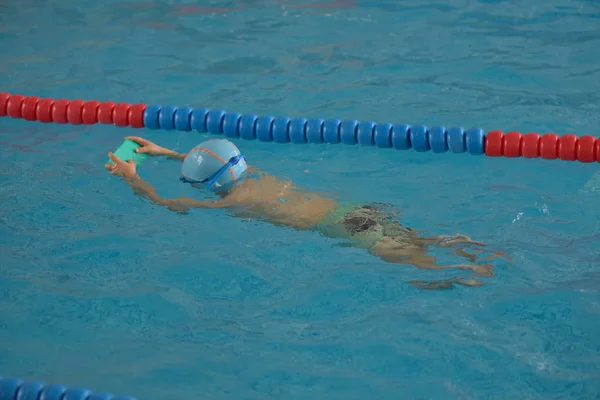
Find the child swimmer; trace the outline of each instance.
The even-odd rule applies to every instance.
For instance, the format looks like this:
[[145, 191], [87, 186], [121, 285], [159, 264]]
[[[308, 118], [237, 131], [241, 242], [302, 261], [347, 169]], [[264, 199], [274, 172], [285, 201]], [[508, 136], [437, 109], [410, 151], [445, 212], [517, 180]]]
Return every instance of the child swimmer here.
[[[374, 255], [387, 262], [402, 264], [410, 264], [423, 269], [455, 269], [471, 270], [480, 276], [492, 276], [492, 265], [475, 262], [478, 254], [482, 252], [484, 244], [473, 241], [465, 235], [423, 237], [413, 230], [400, 224], [395, 215], [385, 209], [385, 205], [376, 203], [359, 206], [341, 204], [330, 198], [300, 190], [289, 182], [280, 180], [263, 172], [247, 166], [245, 158], [233, 143], [225, 139], [214, 139], [203, 142], [186, 153], [180, 153], [167, 149], [140, 137], [130, 136], [125, 139], [134, 141], [140, 145], [136, 152], [154, 156], [164, 156], [183, 161], [180, 181], [201, 189], [212, 190], [219, 198], [211, 201], [201, 201], [185, 197], [165, 199], [158, 195], [154, 187], [140, 178], [132, 160], [124, 161], [109, 152], [110, 158], [114, 164], [106, 164], [106, 168], [111, 174], [123, 177], [136, 194], [147, 198], [156, 204], [177, 212], [185, 212], [190, 208], [226, 208], [239, 217], [257, 217], [274, 224], [286, 226], [301, 230], [318, 230], [326, 236], [347, 239], [356, 247], [367, 249]], [[456, 254], [467, 259], [470, 263], [447, 266], [437, 264], [435, 258], [426, 252], [430, 246], [449, 248]], [[469, 286], [478, 286], [483, 284], [475, 279], [454, 278], [441, 281], [420, 281], [411, 283], [427, 289], [451, 288], [453, 283]]]

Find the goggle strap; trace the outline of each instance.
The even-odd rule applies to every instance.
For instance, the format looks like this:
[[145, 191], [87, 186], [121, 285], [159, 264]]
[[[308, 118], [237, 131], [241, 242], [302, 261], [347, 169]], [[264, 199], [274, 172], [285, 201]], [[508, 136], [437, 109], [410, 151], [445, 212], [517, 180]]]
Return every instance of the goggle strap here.
[[230, 160], [211, 176], [201, 181], [191, 180], [184, 176], [180, 177], [180, 181], [186, 183], [195, 184], [197, 183], [204, 184], [208, 182], [206, 189], [211, 189], [218, 180], [229, 168], [238, 164], [240, 160], [245, 159], [244, 155], [240, 154], [229, 159]]

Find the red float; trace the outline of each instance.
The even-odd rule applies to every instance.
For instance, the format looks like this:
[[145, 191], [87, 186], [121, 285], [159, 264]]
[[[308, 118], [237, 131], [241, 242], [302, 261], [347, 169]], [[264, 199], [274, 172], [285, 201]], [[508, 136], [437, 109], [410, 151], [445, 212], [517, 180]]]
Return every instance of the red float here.
[[575, 161], [577, 158], [577, 150], [578, 136], [571, 134], [566, 134], [560, 138], [558, 148], [558, 155], [561, 160], [568, 161]]
[[589, 135], [584, 136], [580, 137], [577, 143], [576, 152], [577, 159], [581, 162], [588, 163], [594, 162], [596, 157], [596, 148], [595, 150], [596, 142], [596, 138]]
[[37, 107], [37, 120], [43, 123], [48, 123], [53, 122], [52, 115], [52, 111], [54, 103], [54, 99], [44, 98], [39, 101]]
[[558, 145], [559, 139], [558, 135], [553, 133], [543, 134], [540, 141], [540, 157], [546, 159], [554, 159], [558, 158]]
[[83, 100], [74, 100], [70, 102], [67, 108], [67, 119], [70, 124], [75, 125], [79, 125], [83, 124], [82, 113], [82, 109], [85, 103]]
[[504, 136], [503, 141], [503, 145], [504, 149], [503, 152], [505, 157], [511, 157], [509, 158], [517, 157], [521, 157], [521, 145], [522, 135], [520, 132], [516, 132], [512, 131], [514, 132], [509, 132]]
[[490, 157], [499, 157], [503, 155], [503, 136], [504, 136], [503, 132], [498, 130], [488, 132], [486, 137], [485, 146], [485, 154]]
[[52, 119], [54, 123], [60, 124], [64, 124], [68, 123], [67, 114], [67, 109], [70, 101], [65, 99], [60, 99], [54, 103], [52, 111]]
[[24, 99], [25, 101], [25, 96], [17, 94], [18, 95], [12, 95], [8, 100], [6, 108], [7, 115], [12, 118], [18, 118], [18, 119], [22, 118], [22, 106]]
[[133, 128], [144, 128], [144, 113], [147, 107], [145, 104], [135, 104], [130, 108], [128, 117], [129, 125]]
[[9, 93], [5, 92], [0, 92], [0, 117], [2, 117], [7, 116], [7, 112], [6, 109], [8, 101], [11, 96]]
[[100, 101], [93, 100], [85, 103], [82, 108], [82, 119], [83, 123], [87, 125], [94, 124], [98, 123], [98, 109], [100, 105]]
[[116, 103], [112, 102], [103, 102], [99, 105], [97, 114], [98, 116], [98, 122], [102, 124], [113, 124], [113, 111], [115, 107]]
[[40, 98], [36, 96], [30, 96], [25, 98], [21, 107], [23, 119], [29, 121], [37, 121], [37, 109]]
[[536, 158], [540, 156], [540, 142], [541, 136], [537, 133], [531, 132], [527, 133], [523, 136], [522, 143], [522, 156], [526, 158]]
[[120, 127], [125, 127], [129, 125], [128, 120], [129, 112], [131, 108], [131, 104], [127, 103], [119, 103], [114, 107], [113, 117], [114, 125]]

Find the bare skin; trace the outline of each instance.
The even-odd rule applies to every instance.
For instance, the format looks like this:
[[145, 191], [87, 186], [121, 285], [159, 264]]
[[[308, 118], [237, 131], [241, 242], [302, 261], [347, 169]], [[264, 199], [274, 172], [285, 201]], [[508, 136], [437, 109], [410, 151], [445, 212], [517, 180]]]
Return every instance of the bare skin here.
[[[260, 171], [253, 169], [258, 178], [244, 180], [229, 193], [214, 201], [200, 201], [186, 197], [165, 199], [158, 195], [154, 187], [140, 178], [132, 161], [121, 160], [112, 153], [108, 155], [115, 164], [106, 164], [106, 168], [111, 174], [123, 177], [137, 195], [147, 198], [158, 205], [164, 206], [175, 212], [186, 212], [191, 208], [226, 208], [234, 215], [242, 217], [257, 217], [278, 225], [282, 225], [301, 230], [310, 230], [338, 207], [339, 203], [330, 198], [301, 190], [288, 181], [284, 181]], [[454, 268], [474, 271], [477, 275], [486, 277], [493, 275], [492, 265], [488, 263], [477, 263], [476, 258], [484, 252], [485, 244], [473, 241], [465, 235], [445, 236], [419, 236], [416, 232], [412, 231], [398, 238], [385, 237], [370, 249], [371, 253], [387, 262], [401, 264], [411, 264], [419, 268], [433, 270]], [[131, 136], [126, 138], [141, 144], [137, 152], [155, 156], [163, 156], [183, 161], [186, 155], [162, 147], [140, 137]], [[450, 249], [457, 255], [466, 259], [469, 263], [447, 266], [437, 264], [436, 259], [426, 253], [430, 246]], [[453, 278], [445, 281], [411, 282], [416, 286], [429, 289], [440, 289], [451, 287], [453, 283], [468, 286], [479, 286], [483, 284], [475, 279]], [[500, 253], [491, 255], [487, 260], [497, 257]]]

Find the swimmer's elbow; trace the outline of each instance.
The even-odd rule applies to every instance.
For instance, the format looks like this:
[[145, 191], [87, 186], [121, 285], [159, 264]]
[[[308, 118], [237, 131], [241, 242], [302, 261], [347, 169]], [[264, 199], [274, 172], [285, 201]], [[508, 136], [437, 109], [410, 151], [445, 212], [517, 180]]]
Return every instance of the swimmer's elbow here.
[[216, 200], [218, 201], [213, 201], [197, 202], [192, 206], [191, 207], [199, 208], [214, 209], [218, 209], [225, 208], [228, 206], [223, 203], [223, 202]]
[[196, 208], [211, 209], [224, 208], [228, 206], [224, 201], [220, 200], [208, 201], [199, 201], [194, 199], [182, 197], [174, 199], [168, 201], [171, 203], [176, 203], [183, 206], [190, 208]]

